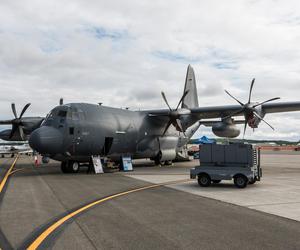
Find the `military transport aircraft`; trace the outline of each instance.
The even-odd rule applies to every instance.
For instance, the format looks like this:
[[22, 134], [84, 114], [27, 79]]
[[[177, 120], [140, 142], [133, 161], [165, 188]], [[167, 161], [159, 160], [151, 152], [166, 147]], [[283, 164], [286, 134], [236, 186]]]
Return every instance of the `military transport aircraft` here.
[[[176, 108], [171, 108], [164, 93], [162, 95], [168, 109], [135, 111], [85, 103], [79, 103], [61, 104], [53, 109], [43, 121], [43, 117], [36, 123], [39, 128], [31, 129], [32, 132], [29, 139], [30, 146], [43, 155], [62, 162], [61, 166], [62, 172], [77, 172], [81, 163], [90, 161], [92, 155], [108, 156], [112, 159], [119, 159], [122, 154], [134, 158], [150, 158], [157, 163], [173, 161], [177, 154], [183, 151], [186, 144], [201, 124], [212, 127], [212, 131], [218, 136], [231, 138], [239, 136], [240, 131], [235, 124], [244, 124], [244, 135], [248, 124], [252, 129], [257, 128], [260, 122], [264, 122], [273, 129], [271, 125], [264, 120], [265, 114], [270, 113], [296, 111], [300, 111], [300, 102], [274, 103], [268, 103], [279, 99], [279, 96], [260, 103], [251, 101], [254, 78], [251, 84], [249, 96], [247, 103], [243, 103], [226, 91], [239, 105], [235, 105], [204, 107], [199, 107], [195, 77], [192, 66], [188, 66], [183, 94]], [[244, 120], [240, 121], [233, 120], [237, 116], [244, 116]], [[16, 118], [15, 127], [21, 119]], [[218, 118], [220, 120], [205, 120]], [[13, 127], [12, 132], [17, 129]]]

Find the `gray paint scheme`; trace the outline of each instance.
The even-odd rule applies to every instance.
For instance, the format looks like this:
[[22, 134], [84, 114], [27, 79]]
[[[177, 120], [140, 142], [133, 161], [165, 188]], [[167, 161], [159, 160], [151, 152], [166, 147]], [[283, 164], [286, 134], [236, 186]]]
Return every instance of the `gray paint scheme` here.
[[[58, 106], [52, 110], [45, 120], [42, 125], [31, 134], [29, 142], [32, 148], [43, 154], [60, 161], [66, 161], [70, 160], [79, 161], [88, 161], [91, 155], [107, 155], [116, 159], [122, 155], [129, 155], [135, 158], [147, 158], [169, 160], [175, 159], [175, 154], [182, 150], [188, 141], [199, 127], [203, 119], [221, 118], [219, 121], [211, 121], [212, 126], [218, 125], [218, 133], [222, 136], [234, 137], [239, 134], [233, 127], [232, 121], [223, 121], [222, 118], [242, 109], [240, 105], [236, 105], [205, 107], [198, 107], [198, 101], [196, 84], [194, 72], [192, 67], [188, 66], [184, 92], [181, 108], [175, 111], [169, 109], [134, 111], [84, 103], [74, 103]], [[256, 110], [262, 117], [267, 113], [297, 111], [300, 111], [300, 102], [292, 102], [286, 103], [264, 104]], [[179, 119], [181, 123], [182, 129], [171, 125], [164, 134], [165, 127], [171, 119]], [[255, 127], [261, 120], [255, 120]], [[243, 115], [242, 112], [234, 115], [237, 116]]]

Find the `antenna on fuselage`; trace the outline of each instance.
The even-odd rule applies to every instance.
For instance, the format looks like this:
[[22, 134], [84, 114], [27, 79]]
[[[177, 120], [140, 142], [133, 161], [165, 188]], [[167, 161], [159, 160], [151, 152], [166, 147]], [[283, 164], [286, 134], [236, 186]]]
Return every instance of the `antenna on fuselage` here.
[[63, 105], [63, 98], [60, 98], [59, 103], [59, 105]]

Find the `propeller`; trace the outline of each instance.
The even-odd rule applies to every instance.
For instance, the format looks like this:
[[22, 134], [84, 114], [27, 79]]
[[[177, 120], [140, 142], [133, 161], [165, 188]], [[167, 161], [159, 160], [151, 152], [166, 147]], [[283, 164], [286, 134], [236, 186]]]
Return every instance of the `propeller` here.
[[280, 99], [280, 97], [276, 97], [259, 103], [252, 103], [251, 101], [253, 88], [255, 81], [255, 77], [251, 82], [249, 94], [248, 101], [247, 103], [243, 103], [236, 98], [232, 95], [226, 90], [225, 91], [228, 95], [241, 105], [241, 109], [237, 111], [232, 113], [229, 115], [225, 117], [222, 119], [226, 119], [243, 112], [245, 117], [245, 119], [243, 137], [244, 138], [247, 127], [247, 124], [249, 124], [249, 121], [255, 117], [267, 124], [271, 129], [275, 130], [274, 127], [264, 120], [262, 116], [259, 113], [256, 108], [263, 105], [263, 104], [274, 101]]
[[0, 122], [1, 125], [8, 124], [12, 124], [12, 128], [11, 132], [9, 136], [9, 138], [10, 140], [17, 131], [18, 131], [22, 140], [25, 140], [25, 135], [24, 135], [22, 118], [24, 114], [28, 108], [31, 104], [29, 103], [24, 106], [21, 112], [19, 118], [16, 111], [15, 103], [12, 103], [11, 106], [13, 114], [15, 118], [11, 120], [1, 121]]
[[163, 135], [164, 136], [170, 126], [173, 125], [178, 131], [183, 132], [184, 136], [185, 135], [184, 131], [185, 132], [180, 119], [180, 116], [183, 115], [187, 114], [186, 111], [181, 112], [181, 111], [179, 108], [180, 105], [183, 101], [186, 95], [188, 94], [189, 90], [188, 90], [184, 92], [176, 108], [177, 109], [172, 109], [169, 104], [166, 97], [164, 92], [161, 92], [161, 94], [164, 100], [170, 111], [168, 116], [170, 118], [164, 130]]

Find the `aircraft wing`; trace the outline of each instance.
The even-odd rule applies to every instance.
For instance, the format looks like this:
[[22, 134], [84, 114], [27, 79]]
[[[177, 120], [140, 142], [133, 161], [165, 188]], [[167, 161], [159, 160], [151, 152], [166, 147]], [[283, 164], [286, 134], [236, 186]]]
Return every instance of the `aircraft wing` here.
[[300, 111], [300, 102], [286, 102], [284, 103], [273, 103], [263, 104], [262, 106], [263, 110], [266, 114], [269, 113], [289, 112], [296, 111]]
[[[199, 120], [204, 119], [221, 118], [229, 115], [232, 113], [239, 111], [241, 108], [241, 106], [239, 105], [229, 105], [225, 106], [216, 106], [206, 107], [192, 108], [191, 110], [191, 114], [199, 119]], [[241, 115], [243, 115], [242, 111], [240, 114]], [[238, 117], [239, 114], [237, 114]]]
[[[226, 106], [216, 106], [206, 107], [192, 108], [191, 110], [191, 114], [195, 116], [199, 119], [203, 119], [220, 118], [227, 116], [235, 112], [237, 112], [241, 109], [241, 105], [228, 105]], [[262, 109], [265, 114], [272, 113], [289, 112], [296, 111], [300, 111], [300, 102], [287, 102], [281, 103], [283, 102], [279, 103], [270, 103], [264, 104], [262, 105]], [[242, 116], [244, 112], [240, 112], [240, 113], [233, 115], [236, 116]]]
[[[193, 116], [200, 120], [203, 119], [221, 118], [229, 115], [242, 109], [240, 105], [224, 105], [222, 106], [218, 106], [202, 107], [192, 108], [190, 109], [192, 117]], [[267, 103], [262, 105], [262, 109], [265, 114], [271, 113], [290, 112], [296, 111], [300, 111], [300, 102], [280, 102], [276, 103]], [[150, 116], [156, 117], [157, 116], [167, 116], [170, 114], [170, 110], [166, 109], [162, 109], [158, 110], [150, 110], [144, 111]], [[243, 116], [243, 112], [238, 113], [233, 116]]]

